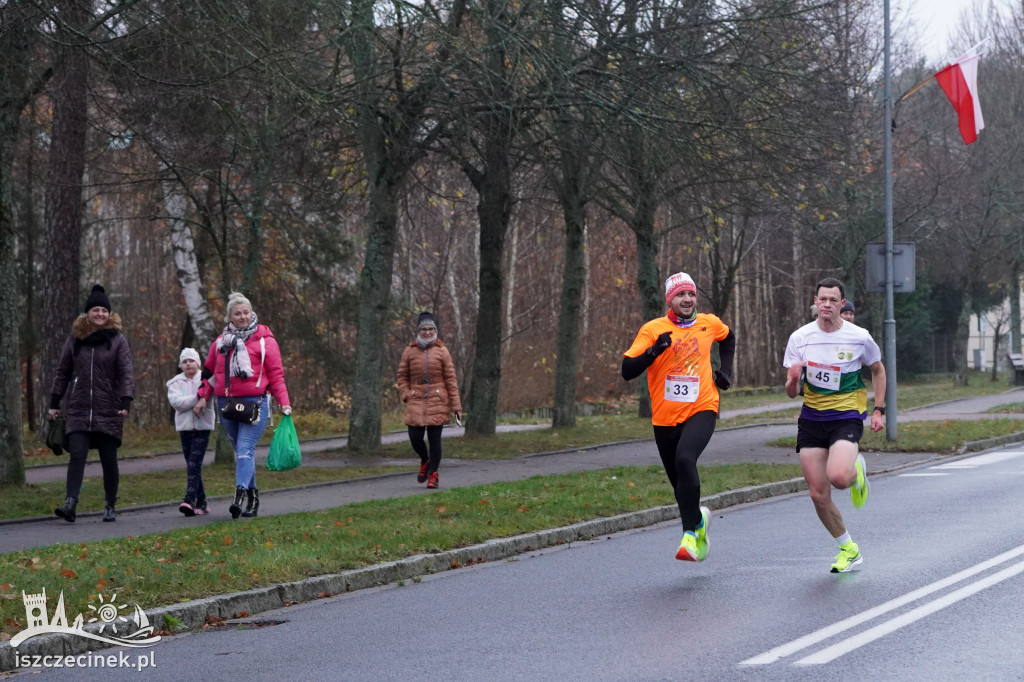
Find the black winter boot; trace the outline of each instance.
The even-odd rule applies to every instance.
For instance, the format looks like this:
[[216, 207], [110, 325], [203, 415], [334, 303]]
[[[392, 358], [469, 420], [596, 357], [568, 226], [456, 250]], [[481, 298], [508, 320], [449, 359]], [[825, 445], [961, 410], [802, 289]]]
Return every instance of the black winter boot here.
[[55, 508], [55, 515], [70, 523], [76, 522], [76, 512], [77, 498], [73, 497], [67, 497], [64, 505], [60, 507]]
[[102, 521], [107, 522], [115, 522], [116, 520], [115, 508], [112, 503], [105, 506], [104, 515], [103, 513]]
[[236, 519], [242, 514], [242, 501], [245, 496], [247, 491], [243, 486], [236, 486], [234, 498], [232, 503], [229, 507], [229, 511], [232, 517]]
[[244, 517], [255, 517], [258, 515], [259, 503], [259, 491], [255, 488], [251, 488], [247, 490], [248, 503], [246, 508], [242, 515]]

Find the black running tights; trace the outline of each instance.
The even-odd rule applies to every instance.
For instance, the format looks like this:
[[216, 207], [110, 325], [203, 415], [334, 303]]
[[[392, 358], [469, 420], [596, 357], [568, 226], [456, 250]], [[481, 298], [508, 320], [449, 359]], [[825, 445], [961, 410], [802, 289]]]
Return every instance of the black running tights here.
[[712, 411], [700, 411], [685, 421], [674, 426], [654, 426], [655, 440], [667, 475], [674, 490], [684, 531], [694, 531], [701, 522], [701, 514], [699, 509], [700, 493], [700, 481], [697, 469], [697, 460], [709, 442], [716, 426], [717, 414]]
[[[431, 425], [429, 426], [408, 426], [408, 433], [411, 445], [420, 458], [422, 462], [428, 462], [427, 473], [428, 475], [438, 470], [442, 454], [441, 440], [443, 425]], [[424, 443], [424, 432], [426, 431], [427, 443]], [[427, 444], [429, 442], [429, 456]]]

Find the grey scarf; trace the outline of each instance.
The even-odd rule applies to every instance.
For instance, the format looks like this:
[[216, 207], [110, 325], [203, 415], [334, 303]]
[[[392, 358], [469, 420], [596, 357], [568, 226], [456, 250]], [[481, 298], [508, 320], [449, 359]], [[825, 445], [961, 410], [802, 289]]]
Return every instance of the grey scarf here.
[[231, 376], [244, 379], [254, 376], [248, 352], [245, 344], [256, 331], [258, 323], [257, 315], [253, 313], [251, 322], [245, 329], [239, 329], [232, 324], [228, 322], [217, 342], [218, 352], [225, 356], [232, 350], [236, 351], [231, 355]]

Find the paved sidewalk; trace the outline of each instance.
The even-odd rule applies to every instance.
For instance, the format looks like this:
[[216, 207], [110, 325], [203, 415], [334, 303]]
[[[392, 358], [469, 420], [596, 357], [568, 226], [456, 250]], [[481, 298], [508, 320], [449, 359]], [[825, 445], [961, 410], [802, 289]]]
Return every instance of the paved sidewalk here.
[[[77, 542], [169, 531], [187, 525], [202, 525], [230, 521], [226, 497], [212, 499], [210, 515], [185, 519], [177, 510], [177, 502], [120, 509], [117, 523], [102, 523], [99, 512], [81, 514], [74, 525], [53, 517], [0, 522], [0, 553], [64, 542]], [[461, 487], [499, 481], [517, 481], [536, 475], [568, 473], [627, 465], [650, 465], [660, 463], [653, 439], [551, 453], [542, 453], [506, 460], [472, 460], [444, 459], [440, 472], [442, 488]], [[407, 472], [351, 480], [261, 492], [261, 516], [325, 509], [353, 502], [432, 493], [414, 481], [419, 459], [370, 458], [358, 457], [359, 463], [407, 464]], [[700, 460], [701, 465], [730, 464], [749, 462], [798, 464], [798, 457], [792, 449], [767, 446], [769, 441], [796, 434], [794, 425], [758, 425], [718, 430]], [[993, 405], [1021, 400], [1024, 394], [1017, 391], [965, 400], [910, 411], [900, 419], [961, 419], [976, 416]], [[870, 472], [877, 473], [942, 457], [936, 453], [866, 453]], [[126, 461], [122, 471], [135, 461], [147, 466], [173, 459], [173, 468], [180, 468], [180, 456]], [[772, 411], [797, 405], [796, 401], [751, 408], [756, 411]], [[324, 441], [322, 450], [339, 447], [332, 441]], [[391, 434], [394, 438], [405, 439], [405, 434]], [[734, 416], [727, 410], [722, 417]], [[305, 454], [313, 448], [304, 445]], [[65, 469], [59, 468], [61, 479]]]

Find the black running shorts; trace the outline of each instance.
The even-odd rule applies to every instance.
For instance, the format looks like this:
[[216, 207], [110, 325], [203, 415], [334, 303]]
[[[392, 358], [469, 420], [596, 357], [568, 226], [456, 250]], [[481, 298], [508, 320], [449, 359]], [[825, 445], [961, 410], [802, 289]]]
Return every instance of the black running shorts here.
[[797, 453], [803, 448], [818, 448], [829, 449], [836, 441], [843, 440], [858, 443], [863, 434], [864, 424], [862, 419], [855, 418], [827, 421], [818, 421], [801, 418], [798, 421], [798, 432], [796, 449]]

